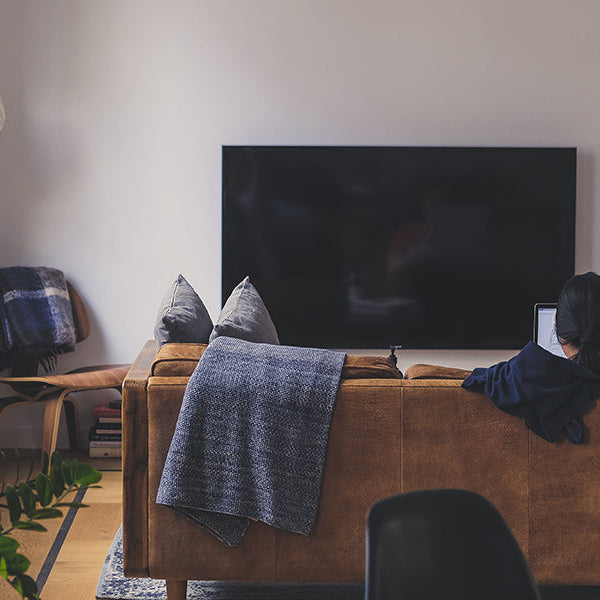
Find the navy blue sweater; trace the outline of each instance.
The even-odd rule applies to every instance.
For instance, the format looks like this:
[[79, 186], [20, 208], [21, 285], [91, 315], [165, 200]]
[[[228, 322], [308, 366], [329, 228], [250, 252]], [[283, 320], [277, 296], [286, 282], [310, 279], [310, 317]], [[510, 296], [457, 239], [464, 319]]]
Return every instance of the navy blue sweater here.
[[464, 380], [462, 385], [465, 389], [487, 395], [497, 407], [508, 413], [525, 420], [527, 427], [549, 442], [555, 442], [561, 433], [565, 433], [571, 443], [580, 443], [584, 441], [582, 415], [586, 408], [600, 398], [600, 377], [574, 361], [554, 355], [535, 343], [530, 341], [515, 357], [487, 368], [477, 368]]

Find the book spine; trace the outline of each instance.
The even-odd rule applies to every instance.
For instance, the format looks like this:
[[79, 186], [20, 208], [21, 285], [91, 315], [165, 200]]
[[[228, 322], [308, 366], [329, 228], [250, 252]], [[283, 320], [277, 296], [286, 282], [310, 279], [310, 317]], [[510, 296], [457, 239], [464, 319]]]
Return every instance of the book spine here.
[[120, 418], [113, 421], [105, 422], [99, 418], [95, 421], [95, 428], [107, 429], [120, 430], [122, 426]]
[[96, 447], [121, 447], [121, 440], [89, 440], [89, 448]]
[[121, 417], [121, 411], [119, 410], [93, 410], [92, 413], [94, 417], [116, 418], [120, 419]]
[[121, 441], [122, 437], [121, 433], [115, 433], [103, 434], [96, 432], [91, 435], [89, 439], [92, 441]]

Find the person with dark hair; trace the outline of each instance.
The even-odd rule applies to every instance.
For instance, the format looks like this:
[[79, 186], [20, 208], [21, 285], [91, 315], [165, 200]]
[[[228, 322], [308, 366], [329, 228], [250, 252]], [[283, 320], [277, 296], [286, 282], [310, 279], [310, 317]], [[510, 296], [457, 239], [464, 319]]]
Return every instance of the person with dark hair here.
[[555, 355], [533, 342], [526, 345], [515, 357], [487, 368], [475, 368], [462, 383], [464, 389], [487, 395], [497, 407], [510, 414], [524, 419], [528, 428], [549, 442], [555, 442], [563, 433], [571, 443], [577, 444], [585, 442], [585, 430], [582, 416], [586, 409], [600, 397], [600, 276], [591, 272], [571, 277], [564, 285], [559, 297], [556, 316], [556, 328], [557, 336], [565, 354], [564, 358]]
[[565, 283], [559, 297], [556, 315], [556, 333], [566, 356], [600, 376], [600, 276], [592, 271], [584, 274], [574, 276]]

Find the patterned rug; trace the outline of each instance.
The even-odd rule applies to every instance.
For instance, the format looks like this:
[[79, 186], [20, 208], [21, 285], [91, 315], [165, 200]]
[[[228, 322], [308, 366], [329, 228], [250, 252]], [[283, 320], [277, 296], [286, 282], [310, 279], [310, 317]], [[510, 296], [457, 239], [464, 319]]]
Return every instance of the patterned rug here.
[[[347, 584], [343, 585], [295, 584], [248, 584], [233, 582], [220, 582], [190, 581], [188, 585], [187, 600], [313, 600], [317, 599], [330, 600], [362, 600], [364, 594], [362, 585]], [[96, 600], [166, 600], [166, 586], [164, 580], [144, 578], [126, 578], [123, 574], [123, 556], [122, 529], [120, 528], [114, 539], [102, 569], [96, 591]]]

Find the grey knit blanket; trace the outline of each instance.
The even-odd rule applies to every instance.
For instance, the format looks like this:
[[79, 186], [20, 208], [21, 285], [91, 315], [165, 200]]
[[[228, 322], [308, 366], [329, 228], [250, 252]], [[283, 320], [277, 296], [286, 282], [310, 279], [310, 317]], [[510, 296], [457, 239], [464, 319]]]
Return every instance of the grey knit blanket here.
[[250, 518], [287, 530], [308, 535], [313, 527], [318, 507], [330, 425], [345, 354], [326, 350], [252, 343], [227, 337], [219, 337], [209, 344], [188, 383], [160, 483], [157, 502], [171, 507], [214, 534], [227, 545], [236, 545], [242, 539]]

